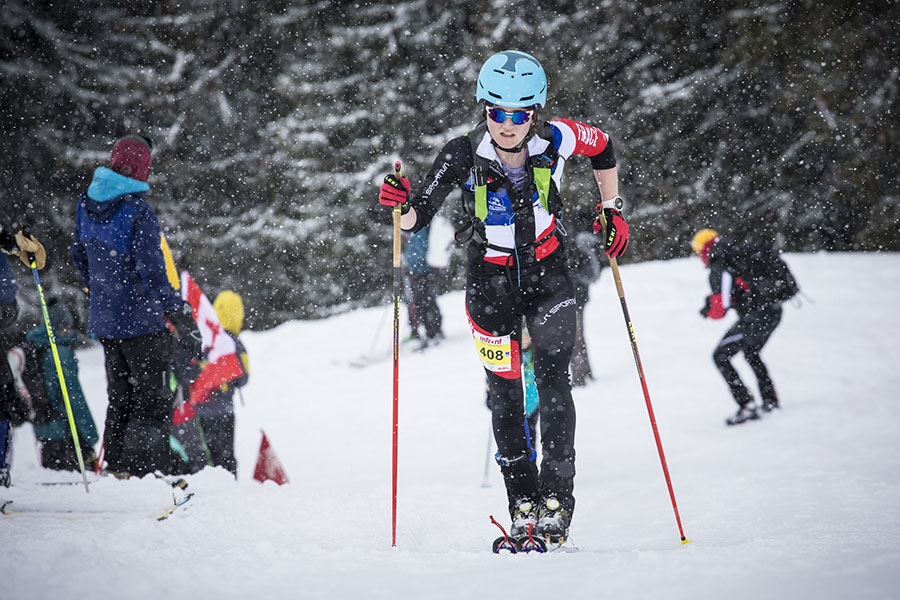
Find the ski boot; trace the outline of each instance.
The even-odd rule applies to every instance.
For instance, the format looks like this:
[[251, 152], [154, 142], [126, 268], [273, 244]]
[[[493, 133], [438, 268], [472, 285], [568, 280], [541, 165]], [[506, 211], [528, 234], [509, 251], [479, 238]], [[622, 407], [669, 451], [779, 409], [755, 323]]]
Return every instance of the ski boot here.
[[536, 536], [537, 512], [535, 504], [531, 499], [523, 499], [516, 502], [511, 512], [512, 525], [510, 531], [510, 537], [514, 540], [518, 552], [546, 552], [546, 546], [540, 538]]
[[569, 527], [571, 520], [571, 511], [562, 505], [557, 498], [552, 496], [542, 500], [538, 513], [538, 519], [536, 529], [538, 537], [543, 538], [547, 542], [552, 544], [561, 545], [567, 540]]
[[726, 424], [731, 426], [743, 423], [749, 420], [755, 420], [760, 418], [757, 409], [755, 402], [752, 401], [745, 404], [741, 405], [737, 412], [732, 416], [726, 419]]
[[531, 499], [524, 498], [515, 502], [510, 511], [511, 520], [510, 537], [517, 538], [528, 535], [529, 531], [529, 526], [534, 527], [537, 522], [537, 513], [535, 504]]
[[779, 401], [775, 396], [770, 398], [764, 398], [762, 405], [762, 411], [767, 413], [780, 408]]

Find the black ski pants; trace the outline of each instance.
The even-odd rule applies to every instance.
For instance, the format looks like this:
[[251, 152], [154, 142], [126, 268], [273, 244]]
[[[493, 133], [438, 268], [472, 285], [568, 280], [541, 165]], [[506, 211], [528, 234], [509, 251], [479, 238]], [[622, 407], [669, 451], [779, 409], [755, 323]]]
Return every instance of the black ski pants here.
[[521, 345], [523, 317], [530, 334], [534, 351], [535, 380], [540, 401], [539, 417], [542, 458], [539, 472], [526, 423], [522, 377], [504, 376], [486, 368], [495, 441], [510, 506], [525, 497], [534, 501], [553, 496], [572, 512], [574, 508], [575, 449], [574, 444], [576, 416], [569, 377], [569, 366], [576, 336], [576, 306], [573, 287], [566, 268], [564, 255], [552, 257], [527, 269], [500, 271], [493, 274], [468, 274], [466, 301], [468, 315], [474, 326], [491, 335], [500, 336], [510, 335], [513, 346]]
[[438, 288], [438, 275], [436, 270], [430, 269], [424, 273], [408, 274], [408, 279], [412, 300], [408, 308], [410, 315], [410, 326], [416, 333], [420, 324], [424, 327], [426, 338], [431, 339], [442, 334], [442, 316], [436, 300]]
[[166, 471], [171, 463], [169, 437], [174, 397], [169, 384], [171, 341], [171, 335], [168, 330], [129, 339], [101, 339], [104, 351], [109, 403], [105, 422], [104, 451], [109, 471], [124, 472], [141, 476], [156, 470]]
[[777, 396], [767, 368], [760, 356], [761, 351], [782, 319], [782, 307], [778, 305], [769, 305], [752, 309], [740, 315], [738, 321], [726, 332], [713, 353], [713, 360], [724, 378], [736, 402], [742, 406], [752, 401], [753, 397], [730, 361], [738, 352], [743, 352], [745, 358], [757, 378], [760, 394], [763, 401], [777, 401]]
[[211, 398], [206, 402], [196, 406], [196, 412], [204, 442], [206, 446], [204, 450], [211, 465], [224, 467], [237, 476], [237, 464], [234, 452], [235, 428], [236, 423], [233, 405], [234, 388], [229, 387], [227, 391], [215, 392]]

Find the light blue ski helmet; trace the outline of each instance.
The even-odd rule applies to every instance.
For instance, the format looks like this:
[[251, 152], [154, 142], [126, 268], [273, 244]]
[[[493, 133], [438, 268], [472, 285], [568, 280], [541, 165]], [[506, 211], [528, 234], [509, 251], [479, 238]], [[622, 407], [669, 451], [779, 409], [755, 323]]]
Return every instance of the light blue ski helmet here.
[[547, 81], [545, 71], [534, 56], [518, 51], [502, 51], [490, 57], [482, 66], [477, 81], [476, 100], [482, 100], [502, 107], [522, 108], [536, 105], [542, 107], [546, 104]]

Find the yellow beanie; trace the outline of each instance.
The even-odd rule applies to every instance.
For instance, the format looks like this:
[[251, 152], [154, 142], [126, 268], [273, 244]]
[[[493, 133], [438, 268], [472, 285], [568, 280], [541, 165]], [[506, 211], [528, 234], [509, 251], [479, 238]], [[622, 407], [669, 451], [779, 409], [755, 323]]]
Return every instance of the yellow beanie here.
[[216, 312], [220, 322], [226, 331], [236, 336], [240, 334], [243, 326], [244, 314], [244, 309], [242, 298], [235, 292], [231, 290], [224, 290], [218, 294], [213, 303], [213, 307]]
[[719, 235], [714, 229], [700, 229], [694, 236], [691, 243], [691, 247], [694, 253], [699, 254], [710, 241], [719, 237]]

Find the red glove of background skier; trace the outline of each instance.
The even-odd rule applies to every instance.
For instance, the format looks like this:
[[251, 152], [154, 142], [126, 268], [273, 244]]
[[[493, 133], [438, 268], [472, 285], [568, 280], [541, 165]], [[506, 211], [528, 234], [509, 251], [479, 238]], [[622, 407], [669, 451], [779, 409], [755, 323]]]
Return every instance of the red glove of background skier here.
[[723, 305], [722, 294], [712, 294], [706, 298], [706, 305], [700, 311], [701, 315], [707, 318], [714, 319], [719, 319], [724, 318], [726, 311]]

